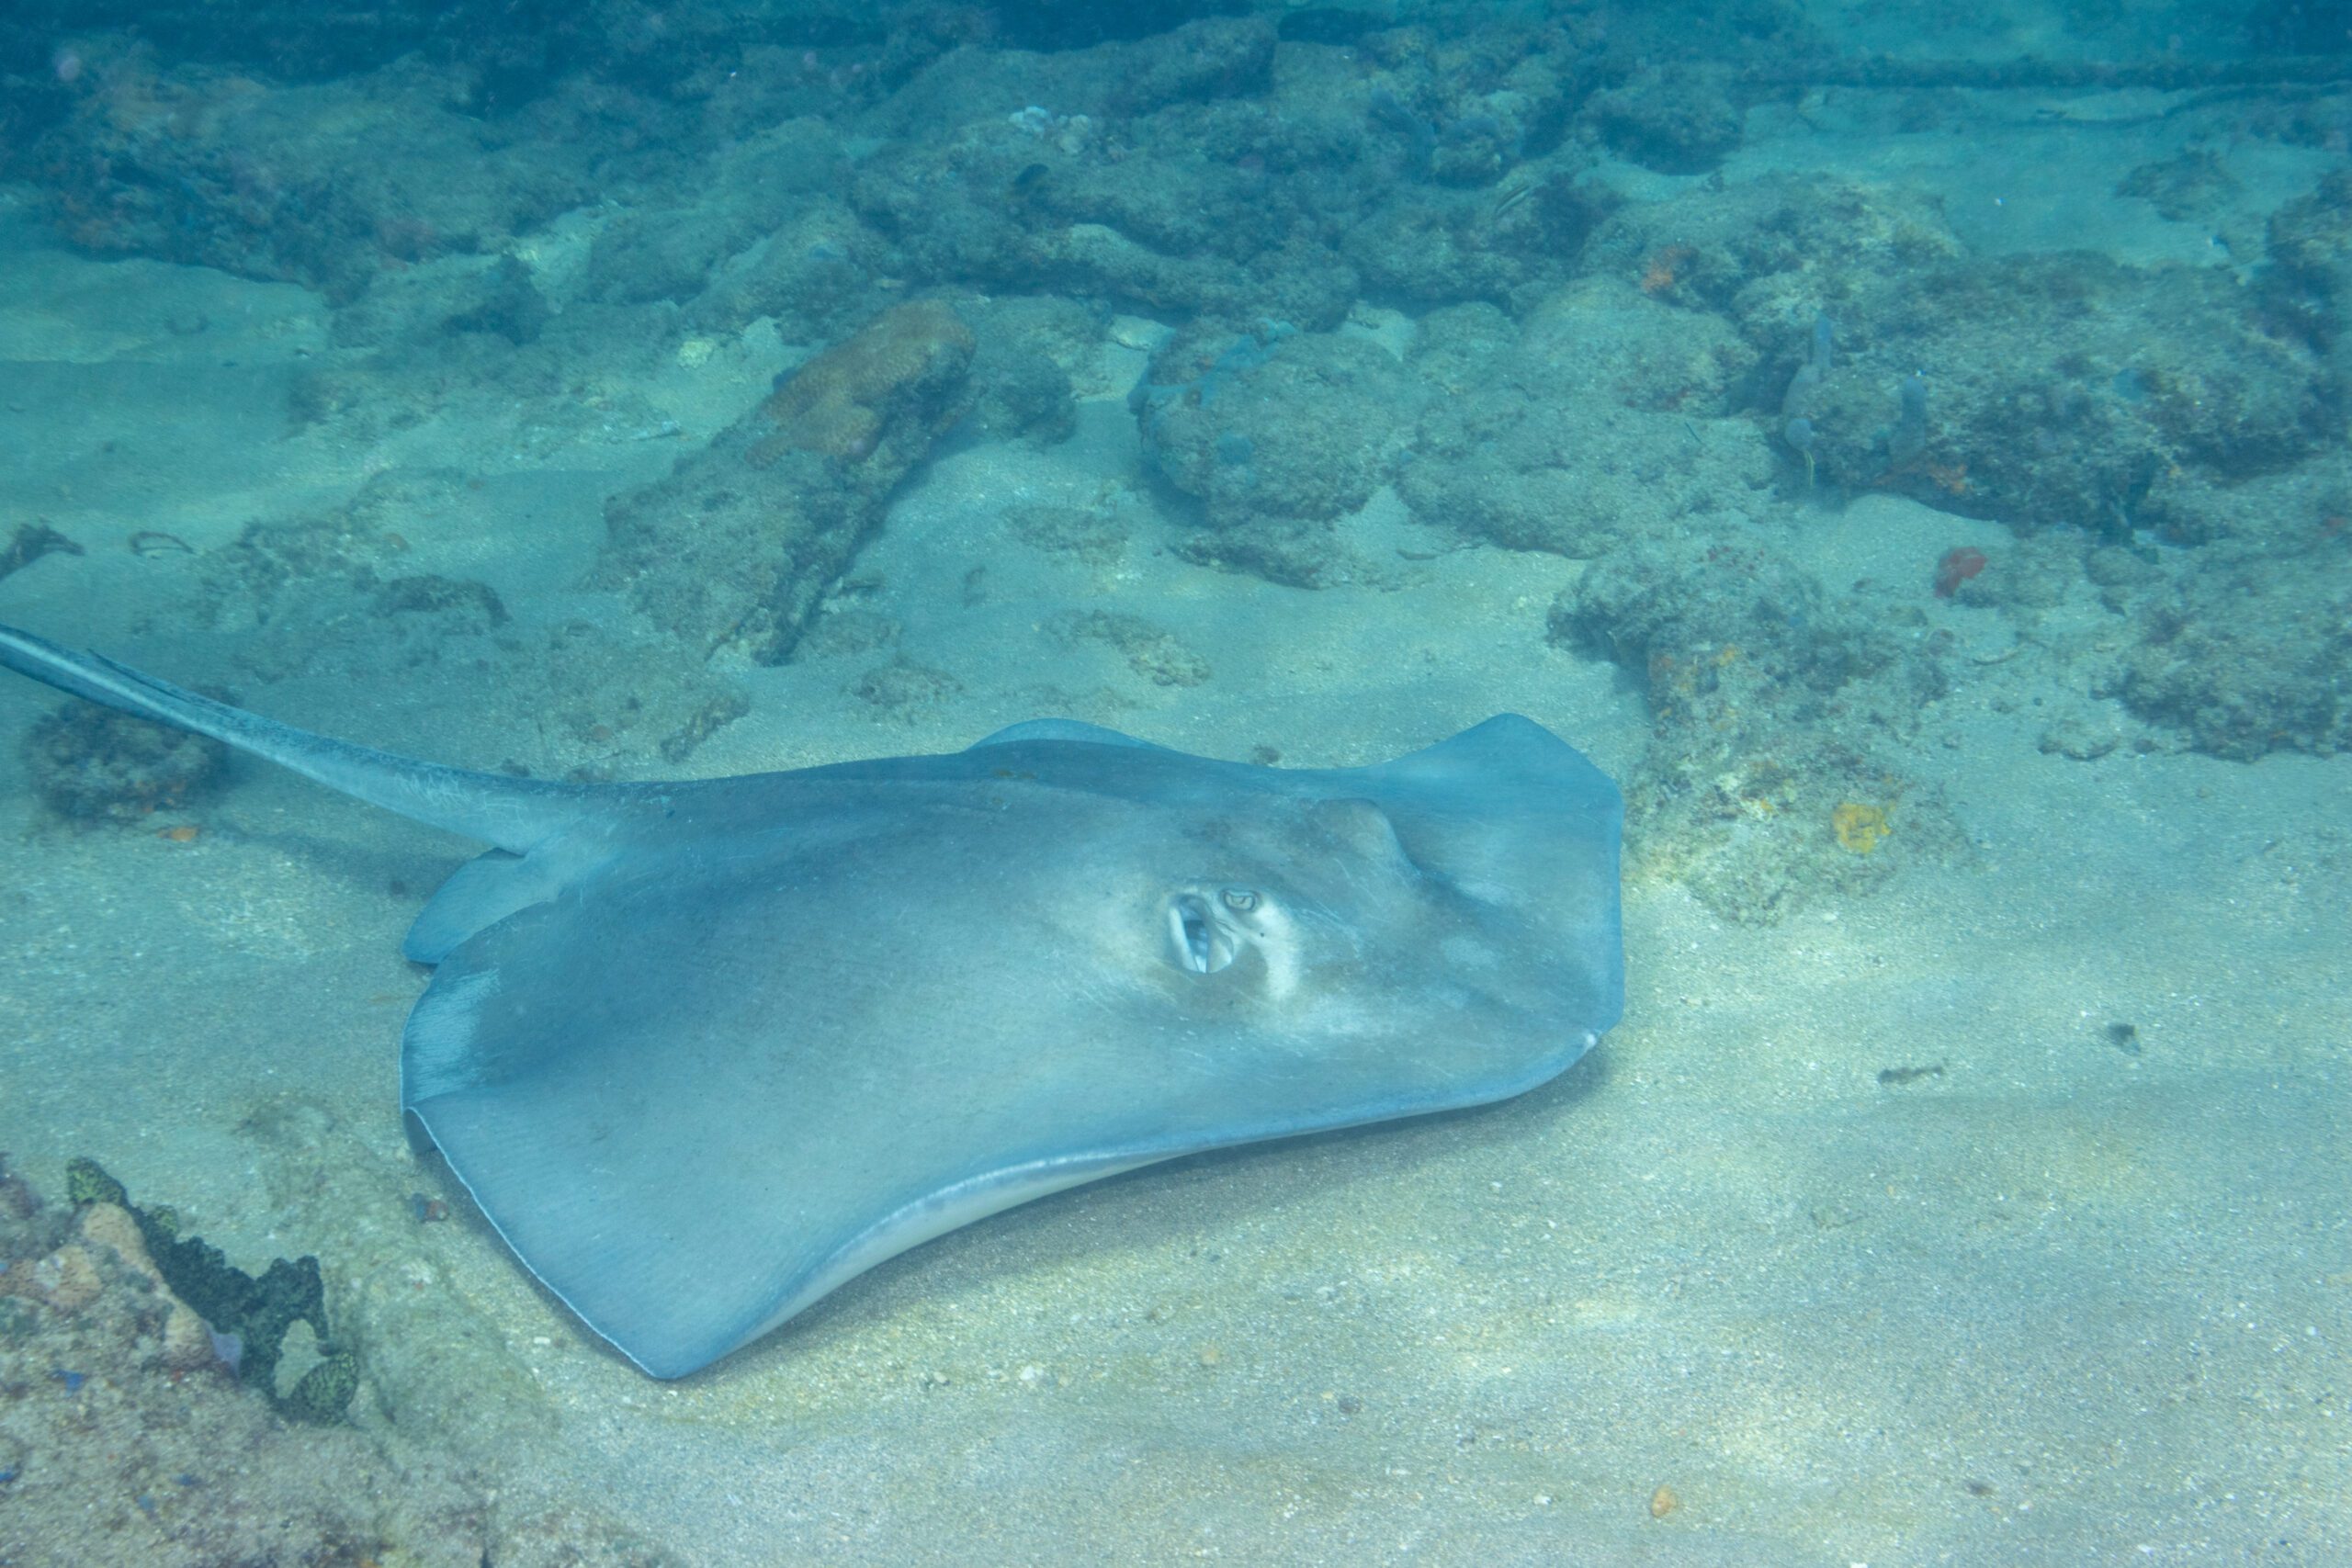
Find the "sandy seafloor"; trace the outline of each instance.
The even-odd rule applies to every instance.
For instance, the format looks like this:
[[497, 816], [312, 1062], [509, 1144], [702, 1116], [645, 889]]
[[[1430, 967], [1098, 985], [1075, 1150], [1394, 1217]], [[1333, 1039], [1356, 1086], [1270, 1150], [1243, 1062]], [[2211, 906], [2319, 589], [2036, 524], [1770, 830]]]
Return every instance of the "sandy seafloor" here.
[[[2344, 760], [2116, 753], [2088, 763], [2040, 750], [2037, 675], [1999, 609], [1931, 601], [1926, 614], [1973, 651], [1911, 759], [1965, 829], [1974, 857], [1760, 927], [1724, 923], [1672, 884], [1628, 884], [1626, 1020], [1564, 1079], [1498, 1108], [1190, 1160], [1054, 1197], [920, 1247], [718, 1367], [672, 1386], [647, 1380], [579, 1328], [477, 1223], [414, 1224], [407, 1194], [446, 1189], [407, 1153], [394, 1099], [398, 1029], [423, 980], [397, 949], [420, 898], [469, 848], [249, 763], [187, 841], [57, 826], [28, 795], [15, 739], [51, 701], [27, 682], [0, 690], [0, 1149], [46, 1191], [85, 1153], [248, 1264], [312, 1251], [368, 1323], [383, 1367], [355, 1410], [395, 1465], [454, 1467], [509, 1561], [540, 1530], [699, 1562], [2331, 1562], [2352, 1551], [2352, 1236], [2346, 1233], [2346, 911], [2352, 868], [2352, 781]], [[1639, 759], [1647, 717], [1616, 669], [1543, 640], [1544, 607], [1582, 568], [1551, 555], [1438, 549], [1379, 501], [1351, 537], [1418, 556], [1402, 585], [1299, 591], [1184, 564], [1160, 550], [1124, 397], [1143, 355], [1113, 343], [1069, 444], [951, 449], [909, 484], [859, 568], [912, 659], [955, 674], [962, 690], [887, 723], [844, 690], [854, 663], [825, 658], [738, 673], [755, 706], [693, 755], [704, 775], [959, 746], [1035, 711], [1040, 686], [1119, 692], [1122, 727], [1180, 749], [1343, 765], [1406, 751], [1506, 708], [1538, 718], [1617, 773]], [[286, 429], [287, 378], [325, 346], [323, 310], [300, 288], [62, 250], [6, 195], [0, 503], [88, 543], [0, 582], [0, 618], [188, 682], [221, 677], [207, 641], [153, 615], [155, 580], [192, 558], [121, 547], [142, 526], [205, 549], [403, 465], [478, 474], [477, 507], [403, 527], [420, 568], [488, 580], [523, 623], [610, 612], [573, 588], [602, 538], [601, 497], [664, 471], [677, 446], [590, 409], [465, 402], [370, 446]], [[2211, 237], [2104, 196], [2113, 171], [2086, 175], [2064, 224], [1981, 199], [2046, 130], [2022, 113], [2007, 145], [1997, 125], [1915, 149], [1972, 245], [2101, 242], [2128, 259], [2184, 253]], [[427, 693], [322, 675], [237, 690], [271, 716], [483, 766], [517, 749], [477, 722], [460, 682]], [[1881, 496], [1837, 512], [1788, 502], [1758, 521], [1845, 576], [2003, 531]], [[1211, 662], [1205, 684], [1167, 689], [1040, 629], [1063, 608], [1137, 604]], [[630, 391], [695, 438], [732, 419], [792, 356], [754, 338]], [[1002, 530], [1008, 500], [1090, 496], [1131, 486], [1133, 532], [1109, 562], [1048, 556]], [[1729, 176], [1862, 156], [1823, 126], [1750, 137]], [[479, 1540], [433, 1539], [379, 1479], [388, 1561], [474, 1561]], [[96, 1537], [42, 1541], [58, 1561], [109, 1561]], [[2249, 203], [2301, 186], [2245, 169]], [[94, 1523], [130, 1506], [94, 1493]]]

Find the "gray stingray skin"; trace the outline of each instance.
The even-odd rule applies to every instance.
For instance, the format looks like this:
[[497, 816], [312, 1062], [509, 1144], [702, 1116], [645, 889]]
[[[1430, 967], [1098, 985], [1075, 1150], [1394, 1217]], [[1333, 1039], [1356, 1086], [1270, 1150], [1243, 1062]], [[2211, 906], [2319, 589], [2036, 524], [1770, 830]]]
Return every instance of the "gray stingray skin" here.
[[468, 773], [294, 730], [91, 656], [0, 626], [0, 663], [74, 694], [221, 739], [367, 801], [496, 846], [458, 870], [421, 912], [403, 950], [435, 971], [403, 1034], [402, 1102], [523, 1263], [587, 1324], [655, 1377], [685, 1375], [763, 1335], [854, 1275], [931, 1236], [1043, 1194], [1177, 1155], [1504, 1099], [1553, 1077], [1588, 1051], [1622, 1013], [1618, 790], [1581, 755], [1531, 720], [1502, 715], [1423, 751], [1362, 769], [1282, 770], [1196, 758], [1067, 720], [1020, 724], [962, 751], [697, 782], [585, 786]]

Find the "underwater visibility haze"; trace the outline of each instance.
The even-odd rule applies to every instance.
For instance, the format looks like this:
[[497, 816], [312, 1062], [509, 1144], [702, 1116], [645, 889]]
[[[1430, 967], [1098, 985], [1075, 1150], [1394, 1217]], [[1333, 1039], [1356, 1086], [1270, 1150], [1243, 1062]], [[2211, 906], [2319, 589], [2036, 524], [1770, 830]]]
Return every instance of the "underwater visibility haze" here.
[[2352, 14], [2335, 0], [2136, 6], [1430, 0], [303, 6], [16, 0], [0, 22], [0, 1564], [1158, 1563], [2338, 1563], [2352, 1560], [2346, 947], [2352, 844]]

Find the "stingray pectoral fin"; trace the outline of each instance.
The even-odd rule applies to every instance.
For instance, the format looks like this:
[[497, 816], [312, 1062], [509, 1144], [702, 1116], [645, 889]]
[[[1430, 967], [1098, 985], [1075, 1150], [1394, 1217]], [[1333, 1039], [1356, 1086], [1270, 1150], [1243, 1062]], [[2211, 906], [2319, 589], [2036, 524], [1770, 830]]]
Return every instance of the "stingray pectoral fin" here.
[[1532, 930], [1543, 931], [1577, 1021], [1598, 1034], [1614, 1025], [1623, 1009], [1623, 965], [1619, 884], [1623, 798], [1611, 780], [1579, 752], [1532, 720], [1505, 713], [1416, 753], [1352, 772], [1357, 787], [1382, 807], [1412, 862]]
[[635, 1032], [638, 1018], [599, 1019], [602, 1007], [562, 995], [568, 921], [559, 910], [529, 908], [469, 940], [446, 959], [411, 1016], [402, 1043], [402, 1100], [518, 1258], [581, 1318], [650, 1373], [679, 1377], [739, 1344], [787, 1284], [793, 1263], [771, 1251], [765, 1228], [741, 1223], [763, 1163], [725, 1127], [728, 1106], [693, 1103], [709, 1087], [697, 1078], [686, 1099], [662, 1094], [664, 1042]]
[[1487, 808], [1514, 799], [1555, 808], [1565, 800], [1622, 809], [1622, 800], [1612, 782], [1586, 758], [1544, 727], [1521, 715], [1501, 713], [1423, 750], [1358, 770], [1365, 777], [1430, 800], [1447, 799]]
[[443, 967], [409, 1022], [403, 1062], [403, 1100], [516, 1257], [584, 1323], [652, 1376], [684, 1377], [757, 1337], [861, 1272], [913, 1246], [1004, 1208], [1147, 1161], [1012, 1156], [998, 1167], [981, 1161], [960, 1179], [909, 1179], [905, 1152], [886, 1146], [901, 1111], [808, 1060], [821, 1055], [769, 1038], [722, 1038], [693, 998], [673, 990], [667, 1005], [636, 989], [649, 976], [618, 953], [615, 986], [575, 973], [567, 984], [559, 950], [576, 934], [577, 911], [541, 906], [465, 945]]
[[402, 1046], [402, 1100], [519, 1259], [583, 1321], [650, 1374], [676, 1378], [724, 1355], [875, 1261], [1026, 1194], [977, 1193], [995, 1201], [944, 1215], [925, 1206], [959, 1184], [893, 1154], [910, 1088], [883, 1081], [891, 1072], [827, 1050], [844, 1032], [824, 1021], [829, 992], [858, 986], [793, 956], [797, 944], [742, 890], [647, 874], [619, 893], [600, 886], [518, 910], [450, 952], [412, 1015]]
[[84, 699], [222, 741], [342, 792], [421, 822], [520, 853], [603, 811], [615, 792], [580, 785], [467, 772], [364, 747], [286, 726], [176, 686], [94, 653], [71, 649], [15, 628], [0, 626], [0, 665]]
[[[720, 1104], [652, 1106], [635, 1121], [616, 1110], [584, 1117], [581, 1081], [560, 1071], [444, 1095], [416, 1107], [419, 1117], [481, 1210], [525, 1266], [578, 1317], [644, 1371], [664, 1380], [688, 1375], [762, 1337], [852, 1279], [919, 1244], [1005, 1209], [1150, 1160], [1046, 1162], [994, 1172], [876, 1206], [857, 1224], [842, 1224], [834, 1176], [802, 1168], [787, 1146], [737, 1137]], [[806, 1133], [790, 1124], [769, 1129], [779, 1142]]]
[[459, 867], [441, 886], [416, 917], [402, 944], [402, 955], [413, 962], [436, 965], [463, 942], [509, 916], [554, 897], [563, 886], [565, 868], [560, 856], [544, 851], [526, 857], [493, 850]]
[[1020, 722], [999, 729], [973, 743], [969, 750], [1046, 741], [1104, 745], [1160, 750], [1165, 749], [1110, 728], [1084, 721], [1063, 718], [1039, 718]]

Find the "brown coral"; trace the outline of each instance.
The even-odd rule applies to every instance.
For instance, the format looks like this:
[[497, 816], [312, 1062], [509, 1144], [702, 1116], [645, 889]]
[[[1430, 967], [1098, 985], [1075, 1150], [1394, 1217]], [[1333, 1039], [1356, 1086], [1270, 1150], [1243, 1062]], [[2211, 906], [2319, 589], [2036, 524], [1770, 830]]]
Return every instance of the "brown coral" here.
[[947, 304], [934, 299], [894, 306], [849, 338], [808, 361], [770, 397], [763, 411], [777, 431], [752, 447], [750, 460], [763, 467], [788, 449], [812, 451], [845, 462], [864, 462], [881, 452], [901, 465], [916, 459], [935, 435], [965, 411], [964, 381], [977, 344], [970, 330]]

